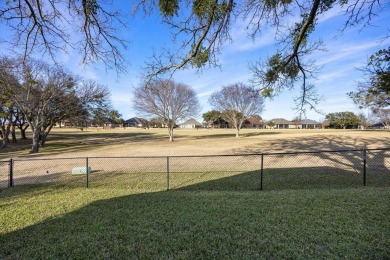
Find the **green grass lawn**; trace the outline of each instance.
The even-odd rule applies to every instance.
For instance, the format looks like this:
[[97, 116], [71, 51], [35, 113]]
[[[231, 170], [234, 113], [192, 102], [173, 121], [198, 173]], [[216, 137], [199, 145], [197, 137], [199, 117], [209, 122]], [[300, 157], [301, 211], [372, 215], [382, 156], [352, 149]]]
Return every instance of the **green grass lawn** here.
[[111, 186], [86, 188], [65, 188], [47, 185], [33, 187], [21, 186], [0, 191], [0, 259], [87, 259], [91, 258], [142, 259], [170, 258], [177, 259], [211, 258], [234, 259], [263, 258], [315, 258], [386, 259], [390, 257], [390, 188], [370, 187], [335, 189], [284, 190], [274, 191], [214, 191], [186, 189], [141, 193], [124, 188], [116, 188]]

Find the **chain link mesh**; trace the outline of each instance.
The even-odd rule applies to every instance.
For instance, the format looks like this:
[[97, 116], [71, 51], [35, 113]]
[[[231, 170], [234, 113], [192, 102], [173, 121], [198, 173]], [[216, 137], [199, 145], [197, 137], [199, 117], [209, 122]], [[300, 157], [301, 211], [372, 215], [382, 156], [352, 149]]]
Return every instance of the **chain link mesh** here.
[[193, 157], [169, 157], [169, 167], [170, 186], [173, 190], [178, 188], [185, 189], [216, 190], [260, 190], [260, 155], [238, 155], [236, 156], [215, 156]]
[[[342, 151], [283, 153], [244, 155], [194, 156], [152, 157], [104, 157], [82, 158], [44, 159], [21, 159], [13, 160], [13, 186], [26, 185], [52, 185], [82, 187], [106, 187], [119, 188], [142, 191], [158, 191], [170, 189], [201, 190], [258, 190], [262, 188], [266, 190], [322, 188], [359, 187], [364, 185], [371, 186], [390, 186], [390, 150], [358, 150], [354, 151]], [[0, 161], [0, 188], [8, 188], [10, 181], [10, 161]]]
[[0, 189], [7, 188], [9, 185], [9, 166], [10, 162], [8, 161], [0, 161]]
[[85, 174], [76, 174], [72, 173], [73, 168], [78, 167], [85, 167], [85, 158], [68, 158], [64, 159], [32, 159], [14, 160], [14, 167], [13, 172], [14, 182], [14, 186], [35, 184], [51, 184], [80, 187], [85, 186]]
[[91, 168], [91, 173], [89, 177], [89, 186], [94, 187], [109, 186], [117, 188], [122, 188], [135, 190], [152, 191], [156, 191], [165, 190], [167, 186], [166, 157], [120, 157], [116, 158], [88, 158], [88, 164]]
[[368, 186], [390, 186], [390, 150], [367, 150], [367, 177], [366, 182]]
[[264, 155], [264, 168], [263, 187], [266, 189], [294, 189], [317, 188], [326, 188], [355, 187], [362, 186], [363, 182], [363, 158], [362, 151], [352, 151], [348, 152], [332, 152], [310, 153], [273, 154]]

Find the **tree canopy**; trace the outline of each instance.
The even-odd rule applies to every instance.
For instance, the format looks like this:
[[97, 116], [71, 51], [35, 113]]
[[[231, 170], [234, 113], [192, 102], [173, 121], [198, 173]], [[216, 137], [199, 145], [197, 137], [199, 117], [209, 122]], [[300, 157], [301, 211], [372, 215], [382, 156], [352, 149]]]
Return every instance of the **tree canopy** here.
[[39, 151], [39, 146], [44, 147], [46, 139], [54, 125], [64, 120], [74, 120], [82, 118], [85, 122], [93, 109], [99, 107], [106, 106], [108, 100], [106, 88], [98, 84], [83, 81], [80, 77], [69, 72], [64, 67], [50, 65], [40, 60], [28, 59], [22, 62], [18, 59], [11, 59], [0, 56], [0, 79], [1, 89], [0, 118], [5, 140], [7, 140], [10, 126], [18, 124], [21, 130], [25, 130], [25, 123], [31, 128], [33, 138], [33, 142], [31, 152], [35, 153]]
[[197, 115], [199, 111], [199, 103], [196, 95], [192, 88], [182, 83], [177, 83], [170, 79], [167, 79], [144, 83], [133, 90], [133, 103], [136, 110], [145, 114], [148, 116], [154, 116], [163, 121], [163, 123], [167, 126], [169, 135], [169, 141], [173, 141], [173, 130], [178, 121], [188, 119], [189, 117]]
[[352, 127], [357, 126], [360, 122], [359, 118], [352, 112], [351, 112], [345, 111], [347, 112], [342, 112], [330, 113], [326, 115], [326, 119], [329, 123], [329, 127], [338, 128], [342, 128], [344, 129], [348, 127], [348, 126]]
[[209, 102], [212, 107], [221, 112], [223, 116], [231, 125], [235, 127], [236, 131], [236, 137], [239, 137], [239, 132], [245, 119], [262, 112], [264, 105], [264, 100], [260, 93], [253, 88], [242, 83], [237, 83], [225, 86], [219, 91], [213, 93], [210, 97]]
[[311, 1], [271, 0], [258, 1], [208, 0], [137, 0], [134, 6], [129, 5], [128, 10], [113, 8], [110, 2], [102, 0], [25, 0], [23, 1], [0, 1], [0, 22], [8, 31], [10, 37], [6, 37], [10, 45], [22, 49], [25, 57], [34, 52], [38, 53], [47, 52], [54, 60], [57, 53], [65, 53], [73, 48], [81, 52], [83, 63], [103, 62], [110, 68], [116, 68], [118, 72], [125, 69], [123, 51], [126, 47], [126, 39], [121, 38], [120, 30], [129, 25], [127, 13], [135, 8], [135, 13], [140, 12], [148, 14], [158, 11], [161, 15], [161, 20], [172, 31], [172, 49], [161, 48], [147, 63], [144, 70], [146, 79], [169, 78], [177, 70], [189, 68], [202, 68], [219, 64], [219, 56], [221, 49], [231, 43], [233, 23], [241, 23], [246, 30], [249, 37], [255, 39], [267, 30], [274, 30], [278, 48], [268, 59], [253, 63], [250, 67], [253, 73], [253, 81], [265, 96], [271, 97], [285, 89], [300, 88], [300, 94], [296, 100], [298, 107], [301, 111], [305, 105], [314, 108], [319, 99], [310, 80], [318, 69], [309, 56], [322, 48], [322, 40], [313, 38], [313, 33], [316, 29], [321, 17], [339, 8], [343, 11], [345, 16], [344, 23], [339, 25], [338, 29], [342, 30], [356, 25], [361, 29], [371, 24], [373, 18], [389, 7], [388, 0], [369, 0], [365, 1], [353, 0], [315, 0]]
[[366, 66], [363, 70], [366, 76], [365, 80], [359, 83], [356, 91], [348, 94], [353, 100], [357, 104], [361, 107], [368, 107], [374, 110], [374, 111], [384, 107], [390, 106], [390, 46], [386, 49], [382, 49], [370, 56], [367, 62]]

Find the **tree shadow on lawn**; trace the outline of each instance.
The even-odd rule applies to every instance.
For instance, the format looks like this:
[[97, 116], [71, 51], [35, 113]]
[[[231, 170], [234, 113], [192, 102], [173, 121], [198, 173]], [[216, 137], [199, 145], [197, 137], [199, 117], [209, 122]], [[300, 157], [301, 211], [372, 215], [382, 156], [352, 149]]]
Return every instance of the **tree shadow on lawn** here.
[[[20, 148], [25, 150], [26, 154], [22, 156], [25, 158], [42, 156], [48, 154], [53, 155], [71, 152], [77, 152], [88, 151], [92, 149], [109, 146], [110, 145], [129, 143], [129, 144], [148, 141], [153, 141], [168, 140], [168, 137], [153, 133], [138, 133], [90, 133], [86, 134], [56, 133], [50, 134], [46, 143], [46, 147], [40, 149], [40, 154], [29, 154], [27, 153], [31, 146], [31, 145], [26, 146], [25, 144]], [[4, 153], [0, 158], [5, 156], [9, 157], [14, 156], [10, 153]], [[13, 148], [7, 152], [18, 151], [20, 150], [16, 148]], [[29, 142], [33, 142], [30, 139]], [[19, 144], [15, 144], [16, 147]]]
[[[236, 134], [234, 131], [233, 133], [231, 128], [231, 132], [224, 134], [203, 134], [199, 136], [194, 136], [194, 139], [214, 139], [231, 138], [235, 138]], [[260, 132], [244, 133], [240, 133], [239, 137], [242, 138], [258, 136], [264, 136], [282, 134], [282, 132], [269, 131], [271, 132]]]
[[338, 136], [312, 135], [313, 136], [291, 137], [287, 137], [283, 139], [273, 140], [269, 140], [265, 149], [263, 143], [253, 144], [253, 145], [240, 148], [231, 149], [232, 154], [262, 153], [273, 152], [294, 152], [317, 151], [342, 150], [351, 150], [371, 148], [390, 148], [390, 138], [366, 138], [362, 137]]
[[[330, 167], [307, 167], [303, 168], [285, 168], [265, 169], [263, 173], [263, 179], [261, 180], [261, 171], [254, 171], [227, 177], [222, 177], [217, 179], [202, 182], [197, 178], [172, 188], [178, 190], [225, 191], [254, 191], [262, 189], [265, 190], [297, 190], [320, 189], [348, 188], [363, 187], [363, 174], [359, 172]], [[372, 186], [390, 186], [390, 172], [374, 175], [368, 177], [368, 183]], [[189, 184], [191, 181], [200, 183]]]
[[[166, 258], [273, 258], [336, 257], [342, 254], [351, 258], [385, 258], [389, 256], [388, 239], [381, 239], [386, 231], [382, 227], [389, 222], [387, 217], [380, 223], [371, 220], [362, 228], [360, 220], [351, 224], [351, 219], [364, 218], [373, 215], [366, 209], [356, 216], [355, 209], [345, 211], [339, 216], [336, 211], [329, 213], [330, 208], [343, 208], [342, 202], [349, 206], [360, 199], [353, 196], [346, 201], [337, 200], [336, 191], [313, 193], [302, 192], [294, 193], [287, 191], [282, 193], [264, 192], [230, 192], [235, 190], [246, 191], [258, 190], [259, 172], [254, 171], [233, 176], [187, 186], [174, 191], [137, 194], [98, 200], [65, 214], [51, 216], [33, 225], [0, 235], [0, 259], [7, 259], [38, 259], [45, 258], [60, 259], [79, 258], [83, 259], [98, 258], [135, 259]], [[273, 169], [264, 174], [264, 183], [279, 182], [280, 188], [291, 189], [291, 181], [296, 181], [289, 169]], [[314, 173], [315, 169], [308, 169], [319, 181], [324, 178], [323, 167], [319, 173]], [[355, 173], [339, 171], [339, 175], [344, 175], [355, 180]], [[379, 203], [371, 203], [378, 197], [372, 196], [367, 207], [371, 208]], [[69, 195], [68, 201], [78, 200], [77, 194]], [[318, 182], [323, 188], [331, 188], [329, 183]], [[98, 190], [90, 189], [85, 191], [98, 194]], [[350, 240], [351, 236], [359, 236], [360, 240]], [[334, 173], [335, 169], [329, 168], [327, 174]], [[335, 240], [334, 233], [341, 232]], [[212, 190], [224, 192], [203, 192]], [[57, 205], [66, 209], [67, 205]], [[346, 198], [345, 193], [341, 198]]]

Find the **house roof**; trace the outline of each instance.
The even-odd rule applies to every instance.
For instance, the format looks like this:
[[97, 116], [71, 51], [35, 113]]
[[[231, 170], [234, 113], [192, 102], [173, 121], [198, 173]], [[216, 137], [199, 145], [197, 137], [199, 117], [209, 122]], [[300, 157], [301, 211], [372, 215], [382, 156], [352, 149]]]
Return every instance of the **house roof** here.
[[272, 120], [271, 121], [275, 124], [291, 124], [291, 122], [285, 119], [281, 118], [276, 118]]
[[250, 117], [246, 119], [249, 123], [253, 125], [258, 124], [263, 124], [263, 121], [261, 117], [257, 115]]
[[197, 125], [201, 126], [203, 125], [194, 119], [192, 118], [186, 121], [179, 125]]
[[322, 124], [318, 122], [310, 119], [305, 119], [301, 121], [301, 124], [312, 125], [313, 125]]
[[142, 118], [135, 117], [130, 119], [129, 119], [124, 122], [127, 124], [146, 124], [147, 122], [147, 120]]
[[384, 124], [382, 122], [378, 122], [380, 123], [373, 124], [368, 127], [384, 127]]

